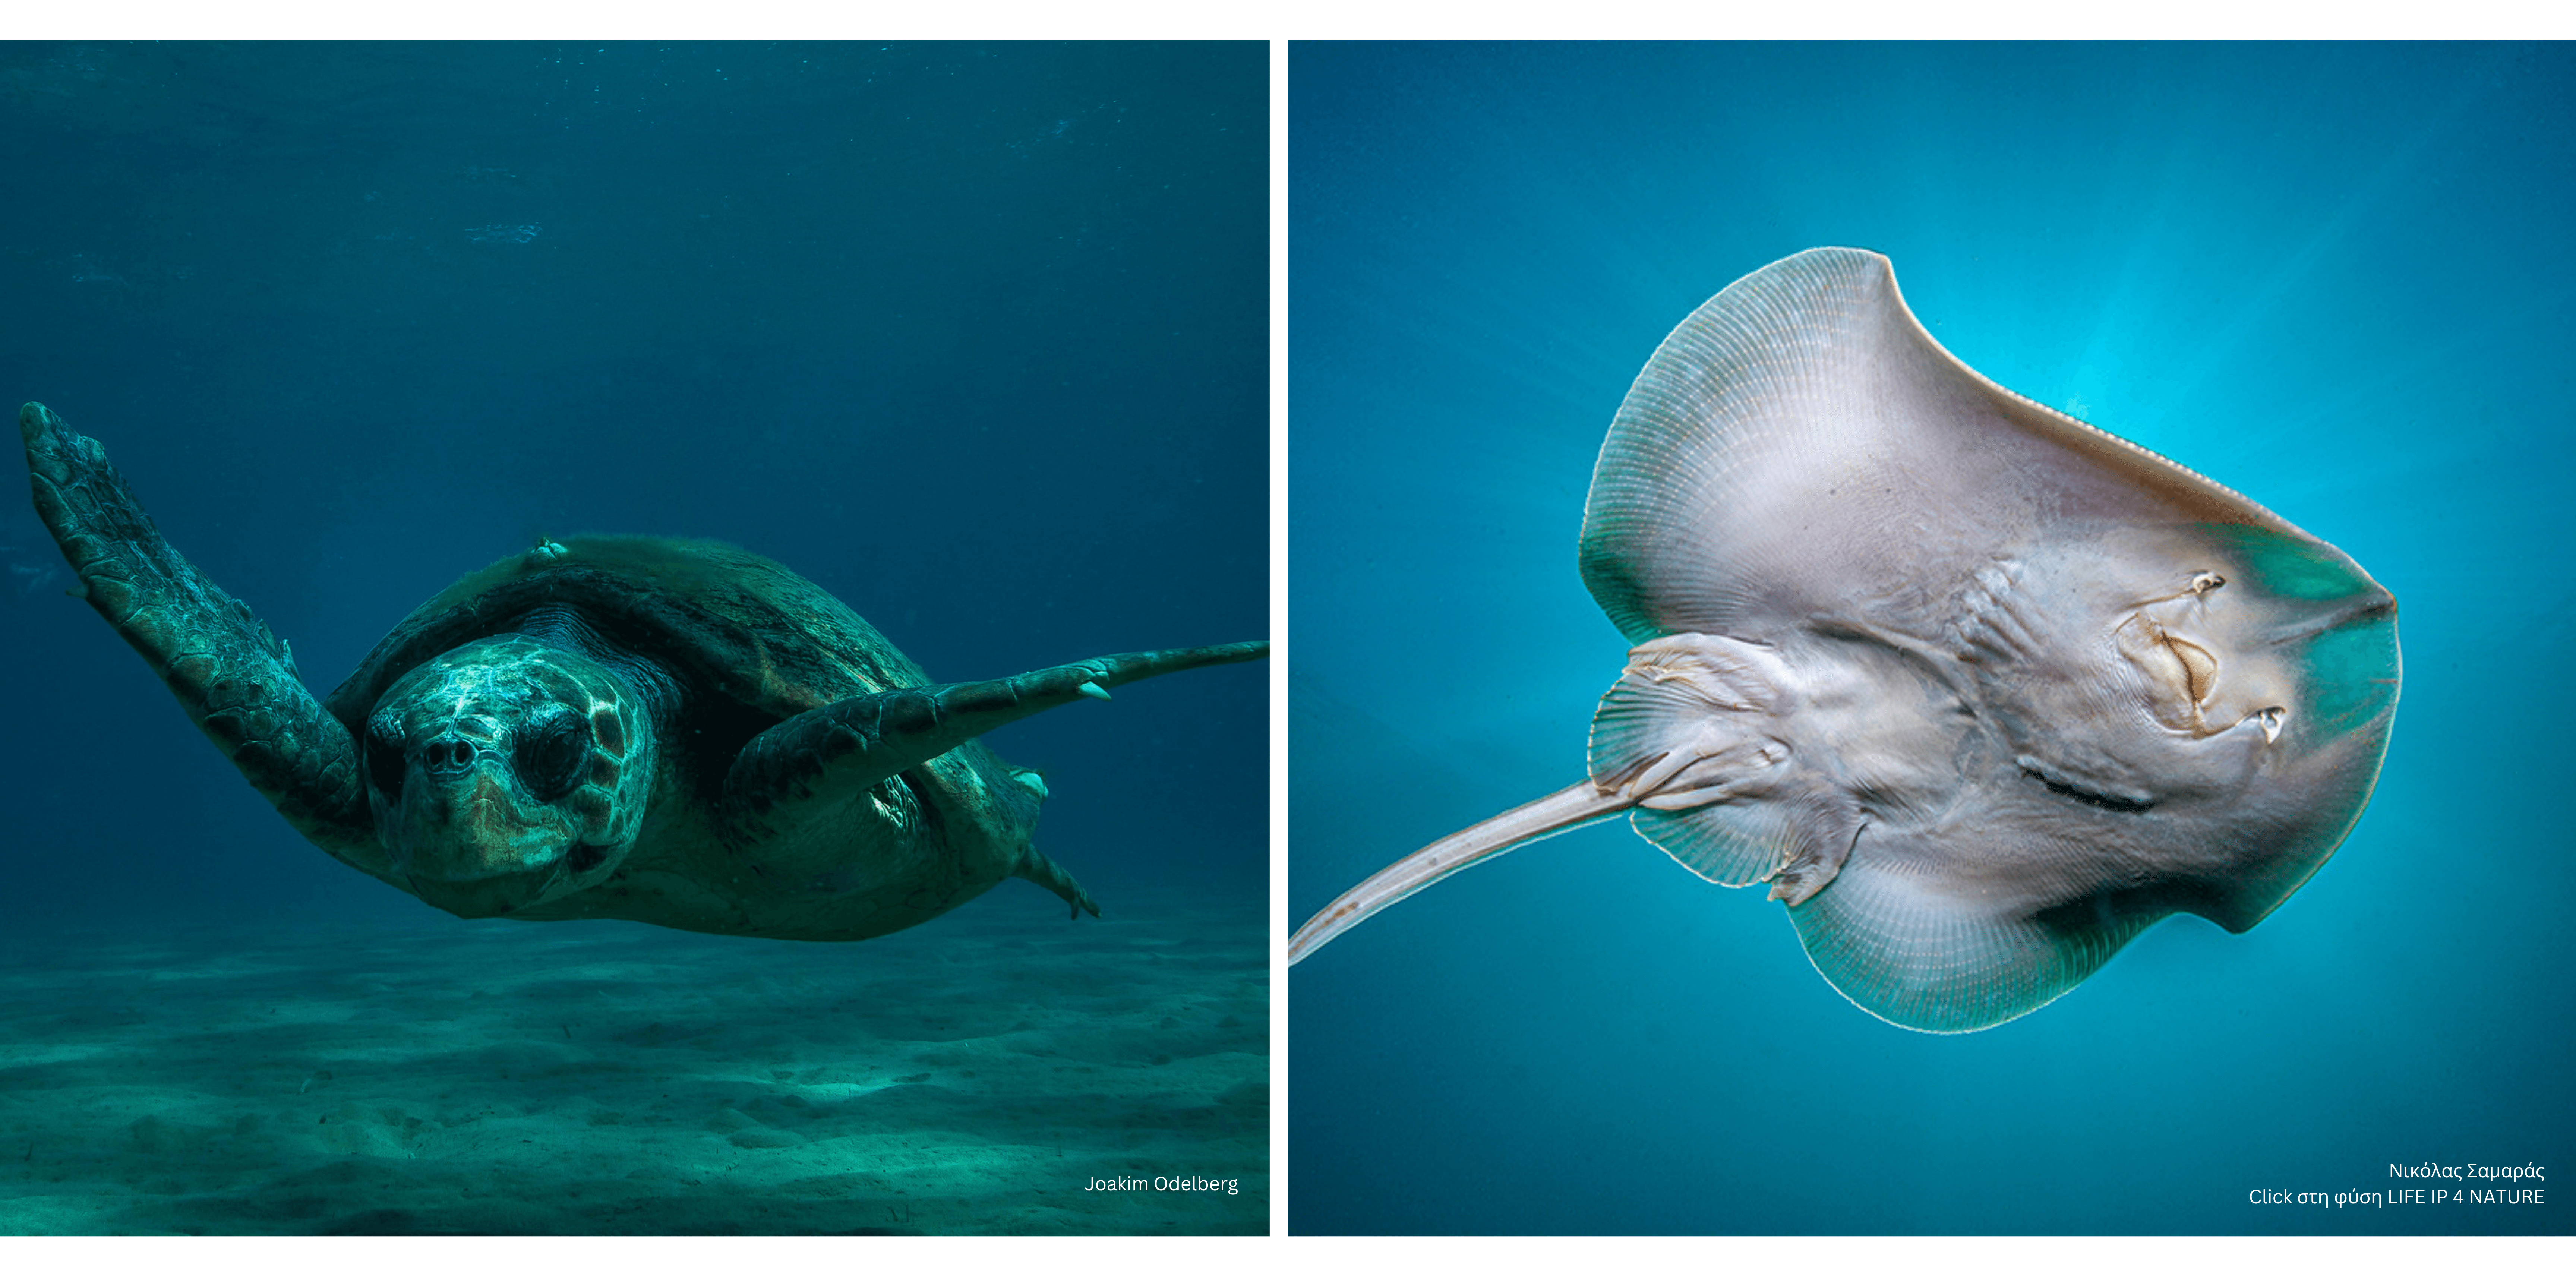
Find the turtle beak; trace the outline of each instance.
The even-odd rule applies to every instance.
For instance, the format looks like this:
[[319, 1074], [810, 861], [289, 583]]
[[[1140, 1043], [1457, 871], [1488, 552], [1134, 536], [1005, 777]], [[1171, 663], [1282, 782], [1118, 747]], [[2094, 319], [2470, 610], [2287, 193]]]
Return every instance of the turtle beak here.
[[529, 806], [501, 762], [459, 739], [431, 741], [408, 773], [400, 803], [380, 827], [395, 872], [424, 901], [462, 917], [501, 917], [560, 893], [565, 877], [564, 861], [579, 840], [560, 811]]

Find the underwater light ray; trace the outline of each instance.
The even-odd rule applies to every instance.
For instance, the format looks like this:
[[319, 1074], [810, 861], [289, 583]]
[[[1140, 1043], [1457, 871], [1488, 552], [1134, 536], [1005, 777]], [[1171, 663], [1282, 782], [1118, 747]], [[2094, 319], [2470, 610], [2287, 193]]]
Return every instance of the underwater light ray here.
[[2443, 109], [2426, 117], [2398, 146], [2385, 152], [2385, 160], [2288, 254], [2266, 257], [2271, 270], [2236, 298], [2239, 302], [2159, 386], [2169, 406], [2195, 403], [2201, 387], [2220, 370], [2242, 360], [2255, 352], [2254, 338], [2279, 325], [2272, 317], [2284, 303], [2298, 296], [2321, 267], [2353, 237], [2369, 217], [2384, 217], [2392, 206], [2389, 196], [2426, 167], [2427, 159], [2437, 143], [2457, 137], [2457, 125], [2487, 93], [2483, 77], [2462, 77], [2463, 87]]

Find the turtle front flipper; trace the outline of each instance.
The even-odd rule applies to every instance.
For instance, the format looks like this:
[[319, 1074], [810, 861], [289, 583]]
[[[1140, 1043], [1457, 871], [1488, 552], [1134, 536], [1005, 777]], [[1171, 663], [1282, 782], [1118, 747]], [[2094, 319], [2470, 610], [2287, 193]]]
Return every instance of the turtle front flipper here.
[[1107, 688], [1187, 669], [1266, 657], [1266, 641], [1195, 648], [1113, 655], [993, 680], [890, 690], [856, 696], [799, 714], [761, 733], [737, 756], [724, 784], [727, 807], [737, 818], [750, 822], [812, 796], [846, 798], [1012, 722], [1087, 697], [1107, 700]]
[[77, 434], [45, 407], [32, 402], [21, 407], [20, 423], [35, 507], [82, 584], [75, 593], [100, 613], [164, 680], [191, 719], [293, 826], [318, 845], [359, 869], [377, 873], [384, 866], [359, 773], [354, 740], [297, 678], [288, 650], [250, 610], [204, 577], [164, 539], [96, 441]]
[[[1106, 700], [1111, 687], [1183, 670], [1266, 657], [1267, 642], [1257, 642], [1114, 655], [994, 680], [890, 690], [848, 698], [792, 717], [755, 737], [737, 757], [725, 780], [725, 811], [734, 827], [757, 835], [795, 831], [808, 819], [1008, 723], [1088, 697]], [[1029, 848], [1014, 871], [1064, 897], [1077, 911], [1098, 909], [1063, 870]]]

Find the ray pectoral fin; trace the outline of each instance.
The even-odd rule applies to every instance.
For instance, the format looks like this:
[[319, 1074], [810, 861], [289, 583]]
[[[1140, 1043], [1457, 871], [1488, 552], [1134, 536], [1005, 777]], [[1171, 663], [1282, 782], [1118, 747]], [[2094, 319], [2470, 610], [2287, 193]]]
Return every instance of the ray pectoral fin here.
[[1267, 642], [1257, 642], [1113, 655], [993, 680], [878, 692], [846, 699], [787, 719], [753, 739], [737, 757], [726, 778], [725, 798], [738, 817], [757, 817], [817, 795], [841, 800], [1016, 720], [1087, 698], [1107, 699], [1107, 688], [1179, 671], [1266, 657]]
[[1606, 791], [1587, 780], [1438, 840], [1370, 877], [1308, 920], [1289, 941], [1288, 961], [1292, 965], [1367, 918], [1449, 876], [1522, 845], [1603, 820], [1632, 808], [1635, 802], [1615, 791]]
[[383, 876], [384, 864], [358, 771], [354, 739], [300, 683], [285, 645], [244, 605], [208, 580], [164, 539], [97, 442], [75, 433], [46, 407], [31, 402], [21, 408], [20, 423], [35, 507], [82, 584], [78, 594], [104, 617], [165, 682], [193, 721], [292, 825], [318, 845], [362, 870]]
[[[1935, 1032], [1964, 1032], [1995, 1026], [2044, 1006], [2088, 977], [2165, 910], [2109, 896], [2046, 908], [2031, 908], [1995, 889], [1982, 889], [1957, 877], [1959, 856], [1925, 849], [1919, 842], [1869, 829], [1840, 874], [1813, 897], [1791, 904], [1790, 917], [1814, 965], [1835, 989], [1872, 1015], [1907, 1028]], [[1996, 836], [1997, 851], [2028, 839]], [[1988, 850], [1981, 858], [2009, 862], [2011, 856]]]

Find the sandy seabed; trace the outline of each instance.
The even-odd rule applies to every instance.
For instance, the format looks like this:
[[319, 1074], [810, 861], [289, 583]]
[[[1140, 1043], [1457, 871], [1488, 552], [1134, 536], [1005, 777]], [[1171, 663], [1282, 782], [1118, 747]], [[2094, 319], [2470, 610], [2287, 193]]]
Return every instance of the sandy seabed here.
[[[1268, 1227], [1268, 1023], [1266, 923], [1262, 910], [1173, 907], [1071, 925], [1025, 902], [987, 898], [922, 927], [860, 944], [804, 944], [691, 935], [622, 923], [451, 922], [426, 928], [59, 938], [0, 945], [0, 1233], [744, 1233], [1263, 1233]], [[1091, 1191], [1093, 1179], [1129, 1178], [1139, 1189]], [[1156, 1177], [1204, 1186], [1158, 1190]]]

